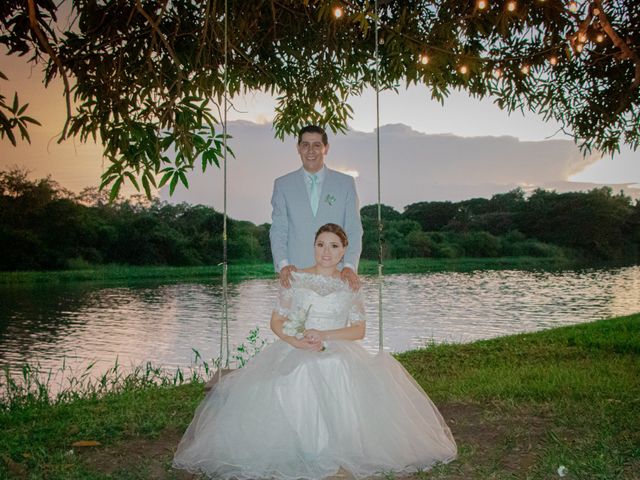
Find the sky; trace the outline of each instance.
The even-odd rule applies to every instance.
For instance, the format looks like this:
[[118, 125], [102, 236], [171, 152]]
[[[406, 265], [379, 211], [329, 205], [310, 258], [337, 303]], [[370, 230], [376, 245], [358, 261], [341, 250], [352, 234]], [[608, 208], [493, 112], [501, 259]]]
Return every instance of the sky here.
[[[603, 158], [596, 154], [584, 157], [569, 138], [558, 132], [559, 124], [544, 121], [534, 113], [507, 115], [488, 99], [473, 99], [463, 92], [453, 92], [443, 105], [431, 100], [427, 87], [417, 85], [399, 93], [382, 92], [380, 98], [381, 123], [382, 201], [400, 210], [410, 203], [432, 200], [457, 200], [507, 191], [518, 186], [529, 190], [539, 186], [560, 191], [586, 189], [605, 184], [638, 198], [640, 194], [640, 153], [623, 146], [619, 155]], [[70, 140], [58, 145], [56, 138], [64, 123], [65, 113], [61, 87], [59, 82], [44, 90], [39, 71], [31, 69], [21, 58], [0, 56], [0, 69], [10, 78], [9, 82], [0, 82], [0, 92], [7, 97], [17, 90], [22, 102], [30, 102], [29, 114], [42, 122], [43, 126], [30, 128], [32, 142], [13, 147], [6, 139], [0, 141], [0, 170], [20, 166], [30, 170], [32, 179], [51, 175], [62, 187], [78, 192], [86, 187], [99, 185], [101, 172], [106, 168], [99, 145]], [[234, 136], [231, 145], [238, 157], [229, 161], [229, 212], [232, 217], [260, 223], [269, 221], [273, 179], [300, 166], [294, 138], [276, 139], [272, 127], [275, 101], [269, 96], [258, 91], [234, 100], [234, 109], [229, 114], [229, 132]], [[327, 165], [355, 176], [362, 206], [375, 202], [377, 193], [375, 171], [375, 94], [369, 90], [350, 101], [355, 113], [346, 135], [331, 135]], [[221, 172], [213, 168], [207, 175], [190, 174], [190, 191], [179, 188], [172, 199], [163, 190], [161, 198], [175, 202], [204, 203], [222, 209]], [[124, 193], [134, 193], [133, 187], [127, 187]]]

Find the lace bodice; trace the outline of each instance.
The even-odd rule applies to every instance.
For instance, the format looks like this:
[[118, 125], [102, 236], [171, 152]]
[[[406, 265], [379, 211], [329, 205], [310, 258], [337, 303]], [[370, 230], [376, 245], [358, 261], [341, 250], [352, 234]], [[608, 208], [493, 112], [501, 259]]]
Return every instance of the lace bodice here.
[[305, 327], [309, 329], [328, 330], [340, 328], [356, 323], [365, 321], [364, 305], [361, 292], [353, 292], [346, 283], [339, 279], [320, 275], [302, 272], [292, 272], [292, 285], [290, 289], [281, 288], [278, 297], [277, 303], [274, 309], [280, 314], [288, 318], [291, 314], [303, 315], [308, 311]]

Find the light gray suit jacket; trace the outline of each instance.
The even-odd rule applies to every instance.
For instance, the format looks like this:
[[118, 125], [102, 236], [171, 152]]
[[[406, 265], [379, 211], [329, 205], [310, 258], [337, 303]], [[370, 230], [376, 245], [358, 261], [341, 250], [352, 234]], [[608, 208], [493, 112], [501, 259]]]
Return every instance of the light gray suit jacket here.
[[363, 231], [360, 217], [359, 204], [353, 177], [327, 168], [321, 191], [319, 204], [316, 216], [313, 215], [305, 183], [303, 167], [275, 180], [272, 198], [272, 224], [270, 230], [271, 249], [275, 268], [285, 259], [298, 268], [308, 268], [315, 264], [313, 244], [316, 231], [325, 223], [335, 223], [343, 227], [348, 237], [349, 243], [344, 256], [344, 262], [352, 265], [357, 269], [362, 248], [362, 237]]

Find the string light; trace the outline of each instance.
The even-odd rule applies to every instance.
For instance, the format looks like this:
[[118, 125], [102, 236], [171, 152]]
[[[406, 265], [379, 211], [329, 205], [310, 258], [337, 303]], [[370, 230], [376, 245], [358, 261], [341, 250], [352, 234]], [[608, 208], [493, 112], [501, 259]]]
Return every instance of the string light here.
[[[583, 51], [585, 43], [589, 40], [586, 32], [578, 32], [572, 39], [574, 50], [579, 54]], [[333, 16], [337, 19], [344, 17], [344, 10], [340, 5], [336, 5], [332, 10]], [[507, 11], [512, 13], [516, 11], [518, 6], [516, 0], [509, 0], [505, 6]], [[476, 8], [479, 10], [486, 10], [489, 5], [489, 0], [476, 0]], [[568, 2], [567, 7], [570, 12], [577, 13], [580, 8], [576, 0]], [[430, 60], [429, 56], [425, 53], [421, 53], [418, 57], [418, 64], [425, 65], [429, 64]], [[503, 77], [503, 70], [499, 67], [492, 68], [492, 76], [497, 79]], [[460, 64], [457, 69], [460, 74], [465, 75], [469, 74], [469, 67], [465, 64]], [[556, 55], [552, 55], [547, 58], [550, 65], [555, 66], [558, 64], [559, 60]], [[522, 74], [527, 75], [530, 73], [530, 65], [526, 64], [522, 64], [520, 70]], [[595, 37], [596, 42], [601, 43], [605, 40], [605, 36], [600, 32]], [[596, 16], [600, 15], [600, 9], [594, 7], [591, 12]], [[385, 44], [384, 37], [379, 37], [379, 44]], [[545, 3], [545, 0], [538, 0], [539, 3]]]

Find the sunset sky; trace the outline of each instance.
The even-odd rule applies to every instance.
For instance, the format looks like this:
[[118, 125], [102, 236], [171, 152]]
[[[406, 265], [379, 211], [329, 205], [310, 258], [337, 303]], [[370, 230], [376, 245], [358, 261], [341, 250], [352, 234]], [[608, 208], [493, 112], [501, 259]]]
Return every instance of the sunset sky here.
[[[640, 153], [623, 146], [619, 155], [603, 158], [596, 154], [583, 158], [575, 145], [559, 131], [559, 124], [545, 122], [534, 113], [507, 115], [489, 100], [470, 99], [464, 92], [453, 92], [443, 106], [430, 100], [427, 87], [413, 87], [400, 93], [387, 92], [381, 93], [381, 125], [383, 176], [383, 201], [399, 209], [412, 202], [426, 200], [458, 200], [475, 196], [486, 196], [520, 186], [526, 189], [541, 186], [562, 191], [591, 187], [595, 184], [611, 184], [637, 198], [640, 194]], [[21, 101], [30, 103], [29, 114], [42, 122], [43, 127], [31, 127], [32, 144], [22, 142], [15, 148], [5, 139], [0, 144], [0, 170], [16, 165], [28, 168], [34, 178], [50, 175], [64, 187], [77, 192], [87, 186], [97, 186], [104, 167], [99, 145], [70, 141], [58, 145], [55, 138], [63, 126], [65, 113], [61, 87], [58, 82], [46, 90], [41, 86], [41, 73], [19, 58], [0, 55], [0, 69], [10, 78], [9, 82], [0, 82], [0, 92], [7, 97], [18, 90]], [[235, 110], [229, 113], [230, 124], [229, 131], [234, 137], [231, 144], [238, 156], [229, 165], [229, 181], [235, 182], [229, 190], [231, 216], [256, 222], [269, 221], [269, 202], [273, 179], [299, 166], [293, 138], [285, 139], [284, 143], [274, 138], [271, 123], [274, 113], [274, 101], [269, 95], [258, 92], [234, 100]], [[332, 136], [327, 165], [358, 174], [358, 187], [363, 205], [375, 201], [375, 99], [373, 91], [352, 99], [354, 115], [347, 135]], [[212, 171], [208, 176], [191, 175], [192, 192], [179, 191], [173, 200], [209, 204], [221, 209], [220, 171]]]

